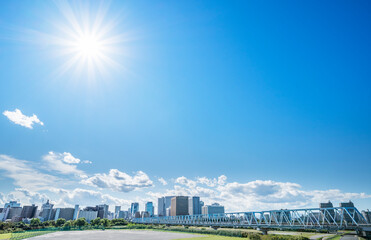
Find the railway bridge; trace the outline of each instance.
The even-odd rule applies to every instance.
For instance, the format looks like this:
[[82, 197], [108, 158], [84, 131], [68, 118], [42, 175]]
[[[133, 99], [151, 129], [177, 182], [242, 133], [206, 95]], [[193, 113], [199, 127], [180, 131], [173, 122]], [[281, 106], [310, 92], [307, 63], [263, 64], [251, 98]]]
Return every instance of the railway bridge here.
[[204, 226], [211, 227], [216, 229], [220, 227], [249, 228], [253, 228], [261, 230], [265, 235], [269, 229], [292, 229], [303, 230], [307, 229], [335, 231], [340, 230], [352, 230], [356, 231], [358, 235], [366, 237], [371, 237], [371, 225], [355, 207], [334, 207], [332, 208], [318, 208], [296, 209], [286, 209], [265, 211], [239, 212], [218, 214], [200, 215], [168, 216], [160, 217], [136, 218], [132, 219], [133, 223], [150, 224], [183, 225], [184, 226]]

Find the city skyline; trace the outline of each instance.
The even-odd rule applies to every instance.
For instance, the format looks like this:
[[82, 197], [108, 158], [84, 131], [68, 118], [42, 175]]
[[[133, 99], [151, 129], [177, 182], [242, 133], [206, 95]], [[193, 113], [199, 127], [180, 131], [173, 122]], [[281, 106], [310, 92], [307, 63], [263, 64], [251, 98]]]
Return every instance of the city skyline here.
[[159, 196], [198, 196], [208, 205], [218, 202], [229, 212], [313, 207], [330, 200], [334, 203], [352, 201], [360, 210], [371, 209], [371, 192], [367, 170], [371, 167], [371, 123], [369, 71], [370, 35], [368, 29], [370, 1], [342, 2], [329, 1], [322, 3], [288, 1], [281, 4], [237, 1], [231, 2], [197, 1], [177, 2], [167, 1], [99, 2], [37, 1], [19, 3], [0, 2], [0, 205], [14, 200], [39, 206], [49, 200], [58, 207], [72, 207], [76, 204], [121, 206], [127, 209], [136, 201], [143, 210], [146, 202], [152, 202], [156, 212]]

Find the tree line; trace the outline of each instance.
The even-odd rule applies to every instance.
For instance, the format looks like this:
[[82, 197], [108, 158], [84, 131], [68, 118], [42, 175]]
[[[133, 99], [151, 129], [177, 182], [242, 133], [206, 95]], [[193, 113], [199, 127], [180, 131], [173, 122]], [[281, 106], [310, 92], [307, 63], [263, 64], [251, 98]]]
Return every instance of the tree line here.
[[23, 222], [0, 222], [0, 233], [4, 233], [18, 231], [23, 231], [39, 229], [58, 228], [62, 230], [69, 230], [75, 228], [79, 228], [79, 229], [88, 227], [97, 228], [108, 228], [112, 226], [123, 226], [128, 224], [127, 220], [121, 219], [116, 219], [110, 220], [106, 218], [102, 219], [98, 217], [90, 222], [91, 223], [87, 222], [85, 218], [80, 218], [76, 220], [66, 220], [60, 217], [57, 221], [52, 220], [41, 222], [40, 219], [36, 218], [31, 219], [30, 224], [27, 224]]

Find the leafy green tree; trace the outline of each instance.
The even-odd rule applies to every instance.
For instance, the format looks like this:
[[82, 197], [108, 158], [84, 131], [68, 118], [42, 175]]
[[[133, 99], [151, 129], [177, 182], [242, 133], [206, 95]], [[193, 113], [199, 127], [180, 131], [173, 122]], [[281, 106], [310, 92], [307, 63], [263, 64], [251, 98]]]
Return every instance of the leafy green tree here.
[[99, 226], [101, 224], [101, 220], [99, 216], [98, 218], [92, 220], [91, 223], [92, 226]]
[[75, 221], [75, 225], [80, 228], [88, 224], [85, 218], [80, 218]]
[[67, 229], [66, 230], [70, 229], [73, 225], [71, 220], [68, 221], [63, 224], [63, 229]]
[[30, 223], [31, 227], [37, 227], [41, 225], [41, 223], [40, 219], [36, 218], [32, 218]]
[[128, 222], [121, 218], [119, 219], [115, 219], [111, 220], [112, 225], [117, 226], [129, 225], [128, 224]]
[[105, 227], [106, 228], [110, 226], [111, 226], [111, 221], [109, 219], [105, 218], [101, 220], [101, 225]]
[[67, 221], [63, 218], [59, 218], [56, 222], [56, 226], [59, 227], [63, 226], [66, 222]]

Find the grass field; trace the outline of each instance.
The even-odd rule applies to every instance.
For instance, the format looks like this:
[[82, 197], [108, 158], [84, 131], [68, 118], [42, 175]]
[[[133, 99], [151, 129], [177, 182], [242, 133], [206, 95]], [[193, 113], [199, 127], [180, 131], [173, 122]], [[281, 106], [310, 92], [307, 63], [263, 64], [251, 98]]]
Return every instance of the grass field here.
[[0, 234], [0, 239], [9, 239], [11, 237], [11, 233], [7, 233], [3, 234]]

